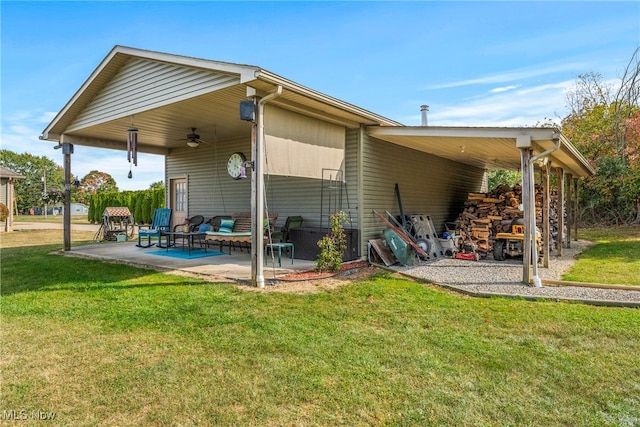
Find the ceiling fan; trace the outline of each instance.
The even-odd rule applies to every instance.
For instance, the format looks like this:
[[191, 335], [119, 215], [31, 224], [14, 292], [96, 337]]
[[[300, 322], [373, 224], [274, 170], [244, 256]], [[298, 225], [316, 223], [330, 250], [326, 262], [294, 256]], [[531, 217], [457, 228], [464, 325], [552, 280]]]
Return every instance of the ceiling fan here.
[[201, 140], [199, 135], [195, 133], [197, 128], [193, 127], [191, 129], [191, 133], [186, 135], [186, 139], [187, 143], [188, 146], [194, 148], [198, 147], [200, 143], [206, 143], [206, 141]]

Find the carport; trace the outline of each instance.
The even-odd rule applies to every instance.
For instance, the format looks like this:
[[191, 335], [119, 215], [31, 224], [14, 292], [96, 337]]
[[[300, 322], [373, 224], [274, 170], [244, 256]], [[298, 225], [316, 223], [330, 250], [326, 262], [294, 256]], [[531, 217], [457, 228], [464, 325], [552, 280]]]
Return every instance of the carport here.
[[[537, 248], [533, 243], [535, 234], [535, 191], [534, 168], [539, 168], [542, 174], [543, 196], [542, 238], [544, 247], [549, 247], [550, 238], [549, 215], [550, 187], [550, 174], [555, 172], [558, 184], [559, 230], [567, 229], [566, 239], [560, 231], [557, 241], [557, 253], [561, 257], [563, 245], [570, 245], [572, 228], [576, 240], [578, 233], [578, 183], [580, 179], [595, 174], [594, 170], [563, 134], [557, 128], [500, 128], [434, 127], [428, 126], [412, 127], [368, 127], [368, 134], [378, 139], [486, 170], [494, 169], [521, 170], [523, 178], [523, 205], [525, 228], [523, 267], [523, 283], [541, 286], [537, 273]], [[549, 251], [544, 251], [543, 266], [549, 267]]]

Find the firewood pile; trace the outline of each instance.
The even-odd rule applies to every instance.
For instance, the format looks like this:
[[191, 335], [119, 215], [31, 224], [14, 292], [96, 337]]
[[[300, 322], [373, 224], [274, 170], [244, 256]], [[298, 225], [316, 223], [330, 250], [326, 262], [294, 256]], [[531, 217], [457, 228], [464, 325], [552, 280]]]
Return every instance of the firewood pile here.
[[[472, 244], [482, 258], [492, 252], [495, 235], [500, 232], [509, 232], [512, 220], [524, 217], [524, 213], [520, 208], [522, 201], [522, 189], [520, 183], [511, 187], [507, 185], [502, 185], [487, 193], [469, 193], [462, 212], [455, 221], [455, 233], [460, 236], [460, 243], [464, 245]], [[550, 200], [550, 239], [551, 249], [555, 247], [558, 226], [557, 207], [557, 192], [552, 190]], [[539, 229], [542, 230], [542, 213], [543, 191], [541, 187], [536, 185], [536, 221]]]

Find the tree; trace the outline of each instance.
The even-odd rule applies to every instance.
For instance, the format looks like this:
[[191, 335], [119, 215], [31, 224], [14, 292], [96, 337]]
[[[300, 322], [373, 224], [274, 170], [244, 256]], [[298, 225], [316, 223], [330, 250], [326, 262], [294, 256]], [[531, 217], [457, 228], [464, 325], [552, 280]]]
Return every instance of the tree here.
[[37, 156], [27, 153], [19, 154], [9, 150], [4, 149], [0, 149], [0, 165], [15, 172], [25, 176], [25, 179], [16, 180], [14, 186], [18, 211], [24, 211], [36, 207], [43, 207], [44, 203], [42, 199], [45, 189], [45, 181], [47, 190], [58, 190], [62, 191], [64, 189], [63, 180], [64, 176], [63, 169], [52, 160], [44, 156]]
[[594, 223], [627, 223], [640, 221], [640, 67], [639, 52], [637, 48], [622, 76], [618, 89], [604, 82], [601, 75], [594, 73], [580, 75], [573, 90], [566, 95], [571, 113], [561, 121], [563, 133], [571, 140], [596, 170], [596, 176], [586, 179], [580, 192], [581, 204], [584, 208], [582, 218]]
[[80, 184], [77, 193], [78, 193], [77, 200], [83, 203], [87, 203], [89, 199], [88, 196], [105, 192], [118, 192], [119, 190], [113, 177], [105, 172], [101, 172], [96, 170], [92, 170], [80, 180]]
[[490, 191], [496, 188], [501, 185], [506, 185], [511, 186], [522, 181], [522, 176], [521, 172], [517, 171], [503, 170], [488, 170], [488, 188]]
[[164, 189], [164, 182], [162, 181], [159, 181], [152, 183], [149, 187], [150, 190], [157, 190]]

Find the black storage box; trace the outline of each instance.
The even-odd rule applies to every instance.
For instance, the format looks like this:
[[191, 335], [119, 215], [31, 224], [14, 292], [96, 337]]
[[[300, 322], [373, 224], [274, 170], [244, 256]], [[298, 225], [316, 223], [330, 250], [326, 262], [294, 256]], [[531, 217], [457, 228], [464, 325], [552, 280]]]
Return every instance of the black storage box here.
[[[325, 228], [303, 227], [290, 229], [290, 240], [294, 245], [296, 259], [311, 260], [316, 260], [320, 252], [317, 242], [330, 232]], [[358, 229], [345, 229], [346, 241], [347, 247], [343, 256], [343, 261], [351, 261], [359, 258], [358, 243]]]

